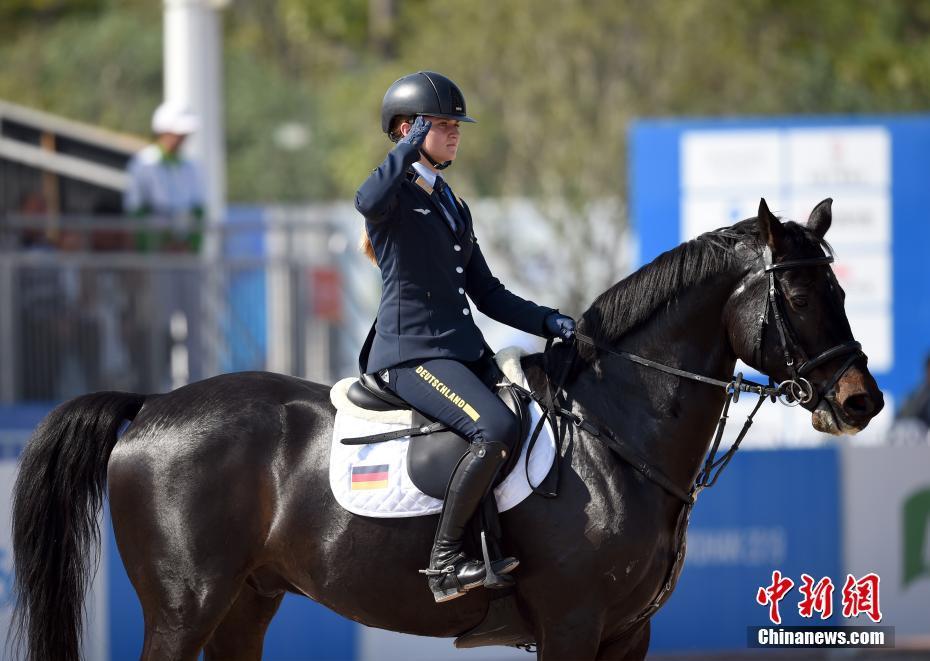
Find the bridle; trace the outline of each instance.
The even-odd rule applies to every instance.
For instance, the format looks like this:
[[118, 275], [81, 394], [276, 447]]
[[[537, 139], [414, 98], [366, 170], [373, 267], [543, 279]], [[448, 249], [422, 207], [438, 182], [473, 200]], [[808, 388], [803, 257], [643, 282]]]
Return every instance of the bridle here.
[[[784, 302], [774, 272], [792, 269], [828, 265], [835, 261], [832, 248], [824, 239], [818, 239], [824, 251], [824, 256], [791, 260], [775, 263], [769, 245], [763, 249], [764, 271], [768, 280], [768, 298], [765, 313], [761, 321], [755, 352], [758, 357], [758, 364], [764, 368], [764, 354], [762, 350], [762, 342], [770, 311], [777, 330], [786, 366], [791, 378], [779, 384], [787, 396], [782, 403], [792, 405], [812, 403], [815, 407], [831, 390], [836, 383], [855, 361], [864, 356], [859, 342], [851, 340], [823, 351], [812, 358], [808, 358], [783, 308]], [[836, 358], [848, 354], [847, 358], [824, 385], [816, 391], [807, 377], [814, 369]], [[796, 363], [795, 357], [799, 358], [800, 364]], [[813, 402], [815, 395], [819, 398]]]
[[[836, 345], [809, 358], [798, 340], [798, 336], [784, 311], [784, 300], [775, 273], [779, 271], [829, 265], [835, 261], [833, 250], [825, 240], [817, 238], [824, 252], [821, 256], [774, 262], [771, 248], [765, 245], [762, 255], [768, 287], [765, 312], [762, 316], [754, 352], [764, 369], [762, 343], [770, 315], [776, 327], [789, 378], [776, 384], [771, 375], [767, 385], [744, 379], [741, 372], [726, 381], [671, 366], [628, 352], [606, 346], [595, 338], [578, 331], [572, 336], [570, 358], [563, 364], [554, 392], [546, 378], [546, 403], [531, 393], [542, 405], [547, 414], [568, 418], [578, 427], [603, 439], [615, 453], [669, 493], [690, 504], [702, 489], [713, 485], [740, 445], [763, 402], [767, 399], [789, 406], [818, 404], [856, 360], [864, 356], [859, 342], [852, 340]], [[595, 424], [562, 406], [559, 401], [566, 378], [578, 356], [576, 341], [586, 342], [601, 351], [658, 371], [725, 389], [726, 397], [711, 449], [695, 482], [687, 491], [678, 486], [658, 469], [650, 465], [635, 448], [629, 446], [605, 426]], [[740, 393], [755, 393], [759, 398], [731, 447], [718, 458], [717, 453], [728, 417], [730, 403], [738, 401]], [[849, 355], [824, 385], [815, 390], [808, 377], [815, 368], [843, 355]], [[742, 238], [722, 228], [708, 234], [733, 238]], [[551, 339], [547, 344], [545, 354], [551, 346]]]
[[[828, 243], [819, 237], [823, 256], [774, 262], [771, 249], [766, 245], [763, 251], [764, 270], [768, 283], [765, 313], [761, 317], [754, 353], [764, 371], [762, 344], [770, 313], [776, 327], [789, 378], [776, 384], [771, 376], [767, 385], [745, 380], [741, 372], [726, 381], [669, 366], [632, 353], [616, 350], [579, 331], [569, 341], [570, 354], [563, 364], [553, 392], [547, 373], [545, 380], [545, 400], [534, 392], [527, 391], [542, 407], [544, 411], [532, 435], [530, 446], [535, 442], [544, 421], [548, 418], [556, 430], [556, 415], [569, 420], [577, 427], [602, 440], [609, 449], [649, 480], [683, 502], [675, 527], [675, 546], [666, 579], [652, 600], [616, 637], [623, 635], [638, 623], [652, 616], [667, 600], [684, 559], [683, 549], [685, 534], [697, 495], [705, 488], [713, 486], [736, 452], [753, 422], [753, 418], [766, 400], [777, 401], [789, 406], [812, 404], [815, 408], [857, 359], [864, 356], [859, 342], [852, 340], [837, 345], [809, 358], [798, 340], [798, 336], [784, 311], [783, 293], [775, 276], [776, 271], [829, 265], [834, 262], [834, 254]], [[577, 341], [585, 342], [604, 352], [658, 371], [725, 389], [726, 397], [712, 445], [694, 482], [688, 490], [684, 489], [606, 426], [594, 422], [562, 405], [562, 388], [578, 356]], [[717, 457], [730, 406], [744, 392], [758, 395], [758, 400], [729, 449]], [[849, 355], [824, 386], [816, 390], [807, 377], [819, 366], [843, 355]], [[722, 228], [709, 234], [741, 238]], [[552, 498], [557, 492], [545, 492], [533, 487], [533, 491]], [[561, 456], [561, 432], [557, 436], [557, 457]], [[548, 355], [553, 342], [549, 339], [543, 356]]]

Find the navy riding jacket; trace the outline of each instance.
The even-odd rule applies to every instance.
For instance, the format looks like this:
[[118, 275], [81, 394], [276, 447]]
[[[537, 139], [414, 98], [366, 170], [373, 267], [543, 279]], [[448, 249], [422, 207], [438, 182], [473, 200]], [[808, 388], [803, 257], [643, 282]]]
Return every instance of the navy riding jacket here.
[[365, 218], [367, 231], [382, 275], [382, 293], [378, 314], [359, 361], [362, 371], [372, 373], [413, 359], [448, 358], [464, 361], [478, 360], [489, 349], [471, 314], [470, 298], [481, 312], [502, 323], [538, 336], [549, 337], [544, 325], [545, 317], [556, 310], [526, 300], [508, 291], [490, 271], [475, 237], [469, 208], [459, 200], [458, 210], [462, 221], [454, 233], [440, 207], [439, 197], [410, 166], [419, 159], [419, 148], [399, 143], [357, 191], [355, 205]]

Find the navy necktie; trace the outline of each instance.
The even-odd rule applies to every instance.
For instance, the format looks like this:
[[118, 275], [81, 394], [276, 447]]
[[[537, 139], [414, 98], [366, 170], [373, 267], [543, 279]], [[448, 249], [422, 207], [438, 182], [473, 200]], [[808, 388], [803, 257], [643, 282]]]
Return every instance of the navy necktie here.
[[440, 204], [444, 210], [448, 221], [454, 233], [457, 232], [458, 225], [461, 221], [456, 202], [449, 186], [440, 176], [437, 176], [434, 183], [434, 189], [439, 196]]

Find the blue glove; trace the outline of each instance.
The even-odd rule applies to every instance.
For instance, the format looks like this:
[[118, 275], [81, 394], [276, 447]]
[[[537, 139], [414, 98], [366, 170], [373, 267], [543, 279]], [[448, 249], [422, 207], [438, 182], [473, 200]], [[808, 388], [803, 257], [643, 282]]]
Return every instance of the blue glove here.
[[397, 144], [408, 144], [418, 148], [422, 145], [431, 127], [431, 122], [427, 120], [422, 116], [417, 116], [406, 136], [401, 139]]
[[570, 317], [556, 312], [552, 312], [545, 319], [545, 327], [550, 336], [555, 337], [559, 337], [565, 340], [569, 340], [574, 335], [576, 323], [574, 319]]

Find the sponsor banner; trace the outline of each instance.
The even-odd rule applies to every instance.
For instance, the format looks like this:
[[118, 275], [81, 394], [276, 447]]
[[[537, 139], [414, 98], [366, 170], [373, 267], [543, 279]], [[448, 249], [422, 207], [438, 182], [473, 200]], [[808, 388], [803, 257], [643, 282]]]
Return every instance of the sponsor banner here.
[[930, 447], [882, 447], [878, 448], [845, 448], [842, 454], [844, 536], [844, 572], [857, 576], [873, 571], [881, 577], [881, 608], [884, 624], [894, 625], [899, 644], [910, 638], [927, 638], [930, 634], [930, 511]]
[[892, 366], [891, 209], [891, 136], [882, 126], [729, 130], [696, 130], [683, 132], [680, 147], [682, 156], [680, 240], [685, 241], [699, 234], [756, 214], [760, 197], [764, 197], [775, 214], [804, 223], [816, 203], [828, 197], [838, 198], [833, 210], [835, 221], [828, 237], [837, 252], [836, 274], [847, 293], [847, 312], [850, 323], [868, 353], [873, 370], [885, 371]]
[[834, 198], [833, 223], [827, 237], [838, 253], [835, 271], [847, 293], [846, 307], [853, 331], [869, 358], [869, 366], [885, 392], [900, 400], [922, 379], [923, 358], [930, 348], [925, 329], [930, 328], [930, 290], [925, 285], [926, 246], [930, 244], [930, 223], [926, 223], [926, 210], [930, 205], [930, 188], [926, 184], [926, 155], [930, 150], [930, 115], [880, 115], [872, 116], [814, 116], [636, 121], [630, 131], [630, 210], [639, 241], [639, 264], [648, 262], [681, 241], [756, 214], [760, 197], [765, 197], [774, 213], [803, 222], [815, 204], [826, 197]]
[[[759, 586], [769, 586], [775, 569], [801, 583], [801, 575], [840, 577], [841, 572], [839, 458], [835, 449], [738, 452], [718, 484], [702, 493], [695, 506], [689, 530], [685, 565], [674, 593], [653, 620], [651, 652], [745, 649], [747, 627], [769, 625], [768, 609], [756, 603]], [[800, 625], [808, 623], [798, 610], [800, 592], [796, 589], [782, 603], [780, 616], [783, 625]], [[839, 624], [836, 612], [827, 619], [817, 619], [817, 624]]]

